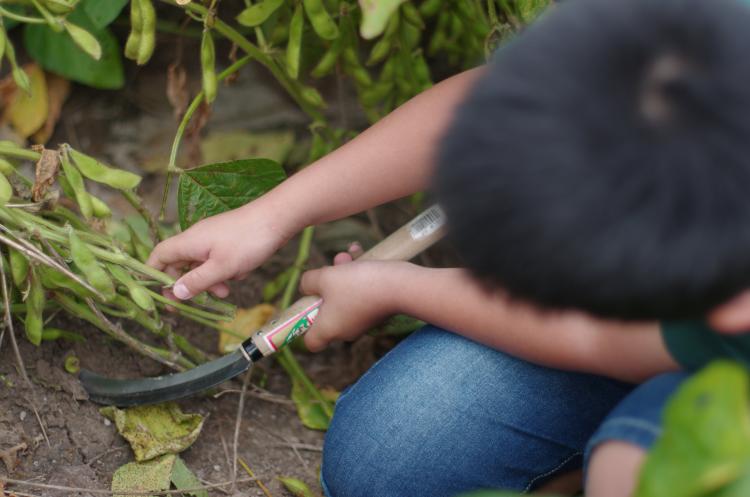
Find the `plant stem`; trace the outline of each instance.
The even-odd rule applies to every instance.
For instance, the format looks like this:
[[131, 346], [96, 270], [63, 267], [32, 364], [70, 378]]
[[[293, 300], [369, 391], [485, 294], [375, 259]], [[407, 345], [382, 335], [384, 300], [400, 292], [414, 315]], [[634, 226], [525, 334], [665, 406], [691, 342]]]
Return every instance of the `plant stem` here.
[[[326, 399], [306, 374], [289, 347], [285, 347], [276, 357], [278, 361], [286, 371], [289, 376], [297, 380], [308, 393], [313, 398], [319, 403], [321, 408], [330, 421], [332, 417], [333, 411], [330, 401]], [[305, 229], [302, 234], [298, 251], [289, 280], [285, 289], [280, 306], [281, 311], [289, 306], [294, 295], [301, 275], [302, 270], [309, 256], [310, 248], [314, 231], [314, 227], [310, 226]]]
[[141, 198], [132, 190], [120, 190], [122, 195], [141, 216], [145, 220], [149, 227], [149, 231], [154, 245], [163, 240], [164, 236], [163, 231], [146, 206]]
[[[194, 98], [186, 110], [176, 132], [172, 145], [168, 162], [164, 190], [161, 204], [159, 217], [163, 219], [171, 181], [171, 174], [174, 172], [181, 172], [181, 169], [176, 166], [177, 156], [180, 144], [185, 131], [193, 115], [197, 111], [204, 99], [204, 93], [202, 89]], [[249, 55], [238, 60], [216, 76], [218, 81], [222, 81], [248, 63], [253, 58]]]
[[0, 16], [4, 17], [24, 23], [33, 24], [46, 24], [46, 20], [41, 18], [31, 17], [15, 13], [4, 8], [0, 6]]
[[146, 288], [145, 289], [154, 300], [161, 303], [172, 307], [178, 310], [182, 314], [192, 317], [199, 317], [209, 321], [221, 321], [230, 322], [234, 319], [225, 315], [221, 315], [202, 310], [165, 297], [159, 293]]
[[2, 143], [0, 146], [0, 155], [21, 159], [36, 161], [38, 161], [42, 154], [34, 151], [21, 148], [14, 145], [10, 145], [6, 143]]

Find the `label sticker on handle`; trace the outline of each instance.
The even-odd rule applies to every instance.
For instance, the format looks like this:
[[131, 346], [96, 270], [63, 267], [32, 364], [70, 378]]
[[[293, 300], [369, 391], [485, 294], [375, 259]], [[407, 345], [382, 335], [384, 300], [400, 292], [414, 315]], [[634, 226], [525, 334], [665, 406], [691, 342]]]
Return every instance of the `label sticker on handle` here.
[[444, 212], [438, 205], [434, 205], [425, 211], [412, 221], [409, 226], [409, 232], [412, 239], [417, 240], [424, 238], [431, 235], [445, 225], [446, 219]]

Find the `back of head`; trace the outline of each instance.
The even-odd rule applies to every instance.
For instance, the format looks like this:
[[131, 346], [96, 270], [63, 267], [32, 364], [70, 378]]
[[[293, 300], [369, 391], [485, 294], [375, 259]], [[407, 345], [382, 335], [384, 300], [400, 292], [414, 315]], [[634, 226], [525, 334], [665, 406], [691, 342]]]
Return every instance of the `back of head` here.
[[452, 238], [468, 267], [483, 279], [507, 290], [511, 295], [552, 308], [579, 308], [601, 316], [631, 319], [694, 318], [750, 287], [750, 58], [750, 8], [735, 0], [573, 0], [557, 5], [501, 51], [461, 107], [442, 144], [434, 189], [447, 214]]

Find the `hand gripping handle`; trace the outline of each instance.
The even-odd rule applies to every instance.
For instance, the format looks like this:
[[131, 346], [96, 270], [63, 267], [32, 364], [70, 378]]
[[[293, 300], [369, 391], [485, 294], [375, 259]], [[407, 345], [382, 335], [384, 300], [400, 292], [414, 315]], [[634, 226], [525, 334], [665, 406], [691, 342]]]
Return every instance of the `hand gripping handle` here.
[[[404, 261], [409, 260], [442, 238], [445, 233], [445, 215], [439, 206], [433, 205], [362, 255], [358, 260], [377, 260]], [[309, 329], [313, 323], [323, 302], [319, 296], [307, 296], [298, 300], [255, 333], [249, 340], [257, 351], [264, 356], [273, 354]], [[251, 345], [246, 343], [242, 345], [245, 350]]]

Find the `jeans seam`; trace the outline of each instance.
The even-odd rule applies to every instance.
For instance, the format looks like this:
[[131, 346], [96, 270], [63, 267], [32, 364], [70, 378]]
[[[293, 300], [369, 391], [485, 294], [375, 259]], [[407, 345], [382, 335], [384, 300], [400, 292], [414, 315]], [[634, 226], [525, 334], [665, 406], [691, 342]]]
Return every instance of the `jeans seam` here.
[[569, 456], [560, 463], [550, 470], [542, 474], [538, 475], [532, 479], [530, 481], [524, 489], [522, 493], [528, 493], [536, 482], [553, 474], [562, 468], [566, 465], [572, 460], [576, 457], [583, 455], [583, 452], [579, 451], [576, 451]]

